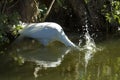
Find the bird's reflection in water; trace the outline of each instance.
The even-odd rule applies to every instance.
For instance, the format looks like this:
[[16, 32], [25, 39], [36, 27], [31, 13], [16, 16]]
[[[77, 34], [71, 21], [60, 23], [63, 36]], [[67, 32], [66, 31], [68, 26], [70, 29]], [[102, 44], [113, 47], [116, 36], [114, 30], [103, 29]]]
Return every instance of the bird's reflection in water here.
[[65, 45], [61, 43], [56, 41], [51, 43], [47, 46], [44, 46], [37, 41], [36, 40], [32, 40], [27, 38], [23, 40], [18, 43], [13, 45], [16, 52], [15, 53], [17, 52], [18, 55], [22, 57], [25, 61], [30, 61], [35, 62], [39, 65], [41, 65], [45, 67], [55, 67], [60, 64], [66, 54], [70, 52], [69, 51], [71, 48], [66, 47]]
[[[19, 70], [21, 69], [17, 68], [18, 71], [17, 72], [23, 71], [28, 70], [28, 73], [30, 73], [30, 68], [32, 69], [31, 74], [36, 78], [42, 80], [46, 80], [50, 79], [50, 77], [54, 76], [54, 80], [63, 80], [67, 79], [66, 80], [70, 79], [73, 80], [77, 80], [79, 75], [79, 66], [81, 62], [82, 62], [83, 61], [78, 59], [80, 59], [79, 55], [79, 51], [75, 50], [71, 48], [66, 47], [65, 45], [59, 42], [55, 42], [51, 43], [46, 47], [39, 43], [38, 41], [26, 38], [26, 39], [20, 41], [15, 44], [12, 45], [11, 53], [14, 53], [20, 56], [25, 60], [23, 61], [26, 61], [24, 65], [23, 63], [22, 69], [24, 70]], [[83, 69], [83, 68], [84, 67], [80, 68]], [[82, 61], [80, 62], [78, 61]], [[30, 75], [29, 77], [31, 77]], [[31, 64], [28, 64], [29, 63]]]

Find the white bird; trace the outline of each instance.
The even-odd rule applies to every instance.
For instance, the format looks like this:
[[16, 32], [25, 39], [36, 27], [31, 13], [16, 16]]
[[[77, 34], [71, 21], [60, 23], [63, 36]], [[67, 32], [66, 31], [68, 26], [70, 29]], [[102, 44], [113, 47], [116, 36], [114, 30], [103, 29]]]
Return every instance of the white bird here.
[[20, 31], [20, 35], [23, 36], [33, 38], [37, 40], [42, 44], [45, 46], [46, 46], [50, 43], [56, 41], [58, 41], [66, 45], [66, 46], [75, 47], [77, 46], [71, 41], [70, 41], [64, 32], [61, 26], [56, 23], [50, 22], [44, 22], [42, 23], [28, 23], [30, 24], [25, 23], [21, 26], [25, 27], [21, 30], [23, 31]]

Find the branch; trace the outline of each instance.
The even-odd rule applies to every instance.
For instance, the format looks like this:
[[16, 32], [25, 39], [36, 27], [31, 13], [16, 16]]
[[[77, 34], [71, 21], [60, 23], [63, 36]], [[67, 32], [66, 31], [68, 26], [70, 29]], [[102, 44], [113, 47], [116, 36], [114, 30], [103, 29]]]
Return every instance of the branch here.
[[8, 0], [5, 0], [2, 11], [3, 14], [5, 10], [6, 9], [7, 1]]
[[39, 9], [37, 5], [38, 5], [36, 0], [34, 0], [34, 2], [36, 6], [37, 10]]
[[52, 0], [51, 4], [50, 4], [49, 8], [44, 17], [42, 20], [42, 22], [44, 22], [49, 14], [55, 1], [56, 0]]
[[19, 0], [16, 1], [16, 2], [7, 9], [8, 10], [12, 8], [17, 4]]

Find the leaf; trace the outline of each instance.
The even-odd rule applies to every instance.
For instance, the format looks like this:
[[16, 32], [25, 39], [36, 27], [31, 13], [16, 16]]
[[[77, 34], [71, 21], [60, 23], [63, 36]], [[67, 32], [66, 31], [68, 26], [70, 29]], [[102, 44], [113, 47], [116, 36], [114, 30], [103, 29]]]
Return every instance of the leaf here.
[[63, 5], [62, 0], [57, 0], [57, 2], [61, 8]]

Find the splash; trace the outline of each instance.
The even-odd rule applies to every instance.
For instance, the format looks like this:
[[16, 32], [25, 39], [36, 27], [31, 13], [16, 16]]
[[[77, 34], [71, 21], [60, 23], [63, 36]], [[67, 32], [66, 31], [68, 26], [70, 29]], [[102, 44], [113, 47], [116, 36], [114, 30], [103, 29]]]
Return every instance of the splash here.
[[85, 38], [86, 42], [84, 46], [83, 45], [83, 49], [85, 53], [85, 58], [84, 56], [85, 62], [85, 73], [87, 70], [87, 66], [90, 59], [91, 61], [91, 59], [96, 51], [97, 49], [97, 48], [93, 39], [93, 37], [92, 39], [90, 35], [87, 31], [85, 34]]
[[[88, 63], [91, 59], [96, 51], [97, 51], [97, 47], [96, 46], [94, 40], [90, 35], [88, 29], [88, 25], [87, 24], [88, 20], [85, 21], [86, 25], [84, 26], [85, 28], [86, 33], [84, 34], [85, 44], [85, 45], [81, 47], [83, 51], [85, 54], [84, 61], [85, 59], [85, 74], [87, 71], [87, 67]], [[81, 40], [79, 43], [79, 47], [82, 42]]]

